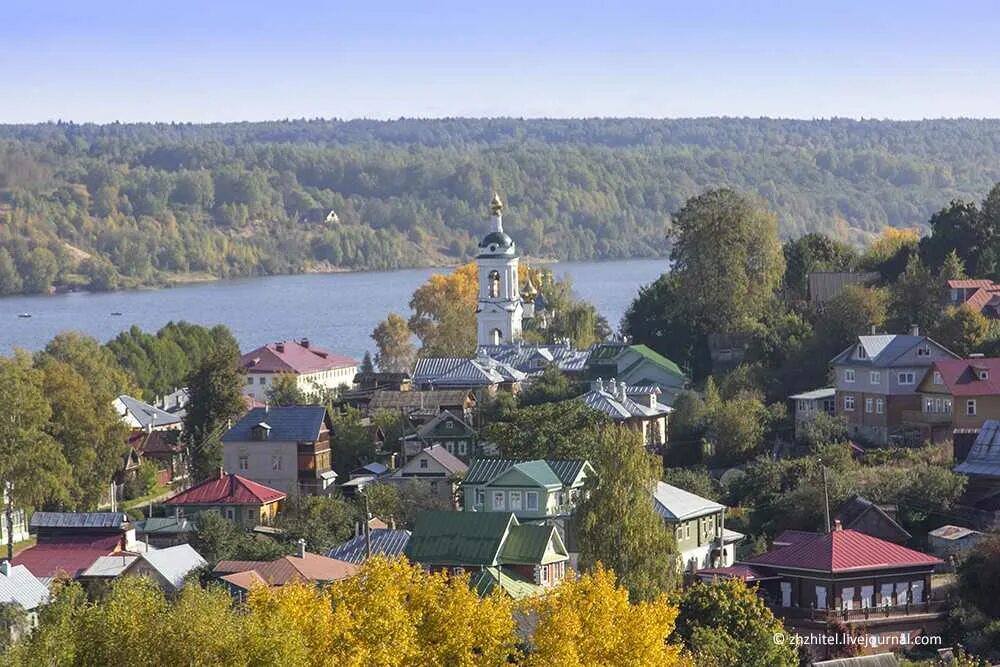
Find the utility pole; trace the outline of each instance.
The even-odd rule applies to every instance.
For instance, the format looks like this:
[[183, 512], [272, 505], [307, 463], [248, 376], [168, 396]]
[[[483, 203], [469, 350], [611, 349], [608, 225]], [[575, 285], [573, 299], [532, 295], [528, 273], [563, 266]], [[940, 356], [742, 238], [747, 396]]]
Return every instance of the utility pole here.
[[362, 495], [364, 499], [365, 509], [365, 514], [364, 529], [366, 553], [366, 560], [370, 559], [372, 554], [371, 547], [369, 524], [371, 517], [369, 506], [369, 500], [366, 492], [362, 490]]
[[822, 476], [824, 495], [824, 504], [825, 526], [826, 532], [830, 534], [831, 530], [830, 511], [828, 490], [826, 469], [821, 459], [819, 462], [820, 463]]

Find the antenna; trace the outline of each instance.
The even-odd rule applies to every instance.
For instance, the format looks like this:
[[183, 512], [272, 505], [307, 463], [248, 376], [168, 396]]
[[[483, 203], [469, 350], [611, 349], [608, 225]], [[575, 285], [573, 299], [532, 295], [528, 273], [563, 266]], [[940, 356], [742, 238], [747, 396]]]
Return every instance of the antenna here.
[[824, 495], [824, 507], [825, 527], [826, 533], [831, 533], [831, 528], [830, 513], [829, 498], [827, 480], [826, 468], [821, 459], [819, 461], [821, 467]]

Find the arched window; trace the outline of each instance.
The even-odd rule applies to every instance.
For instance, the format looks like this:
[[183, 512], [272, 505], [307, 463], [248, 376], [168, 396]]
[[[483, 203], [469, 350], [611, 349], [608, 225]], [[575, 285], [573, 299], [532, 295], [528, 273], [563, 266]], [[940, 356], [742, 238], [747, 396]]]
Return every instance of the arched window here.
[[495, 270], [490, 272], [489, 277], [489, 295], [491, 298], [495, 298], [499, 297], [500, 285], [500, 275], [498, 271]]
[[490, 334], [491, 345], [500, 345], [502, 342], [502, 332], [498, 329], [493, 329]]

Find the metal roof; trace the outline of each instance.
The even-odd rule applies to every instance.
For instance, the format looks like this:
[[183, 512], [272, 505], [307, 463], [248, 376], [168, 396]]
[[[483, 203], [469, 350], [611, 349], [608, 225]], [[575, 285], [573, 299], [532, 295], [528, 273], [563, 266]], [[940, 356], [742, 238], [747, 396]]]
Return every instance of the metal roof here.
[[222, 473], [185, 490], [166, 500], [163, 504], [172, 506], [191, 505], [263, 505], [281, 500], [287, 497], [285, 493], [235, 474]]
[[510, 526], [517, 525], [517, 518], [511, 513], [493, 512], [424, 511], [418, 514], [411, 536], [403, 552], [413, 562], [428, 564], [455, 565], [497, 565], [504, 538]]
[[249, 372], [258, 373], [284, 373], [309, 374], [327, 370], [356, 367], [360, 365], [357, 360], [316, 347], [307, 340], [301, 341], [282, 341], [265, 345], [241, 356], [240, 367]]
[[135, 418], [141, 428], [166, 426], [179, 424], [183, 421], [179, 414], [167, 412], [133, 397], [126, 395], [120, 395], [116, 398], [124, 407], [127, 413]]
[[98, 558], [86, 569], [78, 576], [89, 578], [114, 578], [118, 576], [130, 565], [139, 558], [137, 555], [123, 553], [119, 555], [114, 555], [102, 556]]
[[486, 567], [471, 574], [469, 583], [470, 587], [481, 597], [486, 597], [498, 588], [515, 600], [542, 594], [546, 588], [527, 580], [513, 572], [503, 571], [502, 567]]
[[[526, 462], [509, 459], [481, 458], [473, 460], [463, 480], [463, 484], [485, 484], [516, 465]], [[585, 467], [590, 468], [593, 473], [592, 466], [586, 460], [567, 460], [547, 459], [534, 461], [531, 463], [544, 463], [564, 486], [571, 486]]]
[[[946, 352], [954, 359], [956, 355], [928, 337], [920, 335], [908, 335], [878, 334], [858, 336], [857, 341], [853, 343], [834, 358], [831, 363], [836, 364], [865, 365], [878, 368], [891, 367], [904, 354], [919, 344], [926, 343]], [[855, 359], [851, 357], [859, 344], [863, 346], [867, 359]]]
[[[377, 529], [370, 529], [369, 536], [371, 547], [371, 554], [376, 555], [383, 555], [391, 558], [402, 554], [412, 534], [409, 530]], [[367, 559], [366, 537], [362, 534], [330, 549], [326, 556], [355, 564], [361, 564]]]
[[437, 412], [444, 406], [464, 406], [465, 402], [470, 399], [470, 391], [466, 389], [419, 390], [415, 389], [406, 391], [381, 389], [374, 392], [369, 403], [369, 410], [374, 411], [378, 409], [425, 409]]
[[649, 407], [629, 398], [625, 388], [625, 395], [622, 396], [620, 386], [613, 380], [608, 381], [607, 390], [599, 379], [595, 387], [575, 400], [581, 400], [589, 407], [604, 413], [618, 422], [633, 417], [656, 417], [669, 414], [673, 410], [668, 406], [655, 401], [654, 407]]
[[568, 345], [562, 344], [540, 345], [529, 345], [516, 342], [511, 344], [480, 346], [480, 350], [493, 359], [506, 364], [524, 373], [531, 375], [540, 374], [548, 364], [553, 363], [561, 370], [565, 372], [576, 372], [584, 369], [590, 354], [589, 350], [578, 350]]
[[271, 429], [267, 440], [273, 442], [308, 442], [318, 440], [325, 421], [326, 410], [324, 406], [293, 406], [254, 408], [241, 418], [221, 439], [225, 442], [244, 442], [253, 440], [252, 429], [264, 421]]
[[[204, 558], [188, 544], [180, 544], [171, 547], [154, 550], [142, 554], [139, 558], [144, 561], [157, 572], [176, 590], [182, 587], [186, 576], [192, 571], [207, 564]], [[135, 566], [130, 564], [125, 570]]]
[[985, 420], [965, 460], [954, 468], [954, 471], [962, 474], [986, 477], [1000, 477], [1000, 420]]
[[172, 516], [170, 517], [151, 517], [147, 519], [136, 522], [135, 525], [137, 532], [145, 535], [158, 534], [164, 534], [189, 533], [196, 532], [197, 529], [193, 521], [183, 517], [179, 518]]
[[932, 567], [942, 563], [940, 559], [852, 529], [840, 529], [828, 533], [818, 534], [814, 537], [749, 558], [746, 562], [755, 565], [826, 572], [860, 571], [901, 567]]
[[789, 399], [798, 400], [817, 400], [835, 397], [835, 388], [831, 387], [826, 387], [812, 390], [789, 396]]
[[555, 542], [554, 546], [557, 554], [568, 558], [565, 548], [559, 538], [554, 526], [544, 525], [520, 524], [511, 527], [500, 551], [500, 562], [507, 564], [542, 564], [547, 549], [550, 543]]
[[23, 565], [10, 565], [9, 562], [0, 567], [0, 604], [7, 604], [16, 603], [27, 611], [31, 611], [48, 600], [48, 590], [45, 584], [37, 578]]
[[122, 530], [129, 522], [129, 518], [125, 513], [117, 512], [58, 512], [36, 511], [31, 515], [30, 526], [33, 532], [40, 528], [89, 529], [109, 529]]
[[725, 510], [725, 506], [663, 482], [658, 481], [653, 496], [654, 505], [657, 512], [666, 519], [674, 521], [681, 521]]

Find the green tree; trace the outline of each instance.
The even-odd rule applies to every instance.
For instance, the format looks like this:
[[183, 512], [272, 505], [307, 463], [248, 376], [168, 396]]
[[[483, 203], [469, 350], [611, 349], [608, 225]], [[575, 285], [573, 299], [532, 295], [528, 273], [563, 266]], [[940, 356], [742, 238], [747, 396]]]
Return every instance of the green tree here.
[[555, 458], [560, 459], [592, 459], [602, 445], [599, 428], [610, 424], [610, 419], [602, 413], [594, 410], [577, 400], [569, 400], [556, 403], [547, 403], [517, 409], [510, 413], [506, 421], [490, 423], [483, 431], [483, 439], [497, 445], [503, 457], [517, 459]]
[[688, 200], [672, 220], [672, 272], [676, 277], [684, 313], [693, 319], [702, 333], [731, 333], [743, 331], [771, 301], [782, 279], [784, 263], [775, 216], [765, 210], [759, 202], [728, 188], [708, 191]]
[[370, 352], [366, 350], [360, 367], [360, 372], [365, 373], [371, 373], [375, 371], [375, 367], [374, 362], [372, 356]]
[[679, 597], [679, 614], [671, 640], [682, 642], [694, 656], [696, 664], [717, 667], [796, 667], [799, 663], [795, 649], [786, 642], [775, 642], [774, 637], [786, 631], [753, 588], [747, 587], [742, 581], [730, 579], [707, 584], [696, 583], [685, 590]]
[[186, 383], [189, 394], [189, 402], [184, 419], [184, 432], [190, 446], [193, 474], [196, 480], [206, 479], [215, 473], [222, 463], [222, 450], [221, 437], [229, 427], [232, 420], [243, 412], [245, 408], [241, 392], [244, 381], [242, 372], [238, 368], [238, 357], [230, 350], [215, 348], [189, 376]]
[[945, 285], [936, 279], [930, 271], [915, 254], [908, 262], [904, 271], [892, 286], [890, 290], [889, 315], [888, 319], [889, 325], [894, 331], [908, 331], [912, 325], [916, 325], [923, 331], [931, 331], [939, 325], [945, 301]]
[[660, 463], [645, 451], [639, 433], [622, 426], [611, 425], [600, 429], [599, 446], [593, 459], [597, 474], [586, 481], [586, 492], [576, 511], [582, 568], [586, 571], [601, 563], [615, 572], [633, 600], [651, 600], [661, 593], [672, 589], [677, 583], [678, 562], [673, 536], [653, 507], [652, 492], [661, 473]]
[[357, 515], [364, 520], [365, 516], [366, 499], [368, 511], [372, 517], [377, 517], [388, 523], [400, 515], [400, 506], [402, 494], [398, 485], [386, 483], [374, 483], [366, 486], [362, 494], [355, 499]]
[[267, 399], [269, 403], [275, 406], [287, 406], [302, 405], [308, 402], [306, 395], [301, 389], [298, 384], [298, 376], [292, 373], [279, 373], [274, 378], [270, 387], [267, 391]]
[[857, 251], [850, 245], [836, 240], [822, 233], [813, 232], [786, 242], [783, 246], [783, 254], [785, 261], [784, 287], [788, 295], [797, 299], [805, 300], [808, 295], [808, 275], [813, 272], [830, 271], [847, 271], [855, 268], [859, 259]]
[[947, 206], [933, 215], [928, 223], [932, 233], [920, 240], [920, 253], [927, 265], [935, 269], [942, 267], [948, 255], [953, 253], [974, 276], [978, 273], [980, 260], [985, 249], [995, 242], [998, 229], [991, 228], [975, 203], [958, 200], [952, 200]]
[[579, 393], [575, 386], [556, 364], [548, 364], [539, 376], [535, 377], [518, 396], [518, 404], [523, 407], [545, 403], [562, 401], [571, 398], [574, 394]]
[[872, 289], [857, 285], [849, 285], [827, 303], [815, 326], [816, 335], [813, 346], [807, 352], [808, 356], [814, 359], [818, 358], [825, 369], [829, 359], [853, 343], [858, 335], [866, 335], [874, 329], [879, 331], [885, 324], [888, 311], [888, 295], [884, 289]]
[[0, 247], [0, 295], [10, 295], [20, 293], [23, 289], [23, 282], [10, 254], [6, 248]]
[[669, 484], [708, 499], [717, 501], [721, 499], [720, 485], [711, 477], [706, 467], [701, 466], [689, 468], [666, 468], [663, 473], [663, 481]]
[[266, 537], [256, 538], [237, 524], [224, 518], [218, 512], [206, 511], [197, 514], [195, 518], [196, 531], [190, 541], [191, 546], [212, 566], [222, 560], [272, 560], [287, 554], [287, 548]]
[[58, 262], [55, 255], [45, 247], [38, 247], [31, 251], [26, 260], [26, 274], [24, 280], [24, 288], [31, 293], [41, 293], [46, 292], [51, 288], [59, 270]]
[[352, 470], [362, 465], [372, 462], [376, 455], [376, 445], [370, 425], [359, 410], [349, 408], [343, 412], [332, 412], [331, 417], [332, 426], [330, 433], [333, 466], [338, 475], [345, 476]]
[[814, 417], [803, 424], [799, 440], [813, 450], [823, 445], [849, 442], [849, 435], [846, 421], [841, 417], [831, 415], [821, 411], [817, 413]]
[[286, 538], [294, 542], [304, 538], [308, 550], [315, 553], [325, 554], [334, 546], [350, 537], [355, 523], [359, 516], [352, 504], [337, 496], [305, 496], [298, 494], [292, 494], [286, 499], [277, 517], [277, 526], [283, 530]]
[[960, 356], [965, 357], [974, 352], [979, 351], [986, 342], [990, 332], [990, 321], [980, 312], [967, 304], [963, 304], [959, 306], [948, 306], [932, 331], [928, 333], [933, 339]]
[[390, 313], [375, 329], [371, 335], [376, 345], [375, 363], [382, 372], [410, 372], [416, 356], [416, 350], [411, 340], [412, 334], [405, 319], [395, 313]]
[[46, 430], [52, 412], [44, 393], [42, 373], [33, 367], [27, 354], [18, 353], [14, 358], [0, 357], [0, 489], [4, 490], [4, 518], [7, 528], [7, 559], [13, 558], [13, 513], [15, 509], [29, 509], [49, 500], [62, 500], [65, 496], [65, 488], [70, 479], [71, 472], [59, 445]]
[[742, 460], [761, 449], [770, 423], [770, 414], [767, 408], [759, 398], [747, 393], [742, 393], [732, 399], [719, 401], [715, 406], [710, 407], [709, 418], [708, 439], [715, 444], [715, 456], [719, 462], [734, 462]]

